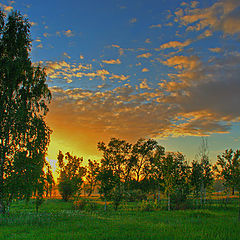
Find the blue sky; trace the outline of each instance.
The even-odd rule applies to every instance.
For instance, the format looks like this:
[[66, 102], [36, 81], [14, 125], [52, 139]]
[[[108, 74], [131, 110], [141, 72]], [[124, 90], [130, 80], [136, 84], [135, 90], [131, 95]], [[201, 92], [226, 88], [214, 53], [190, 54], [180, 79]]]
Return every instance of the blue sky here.
[[47, 120], [53, 131], [48, 158], [55, 160], [58, 150], [68, 151], [86, 158], [100, 158], [96, 148], [97, 142], [103, 140], [107, 142], [113, 136], [133, 142], [142, 137], [154, 137], [169, 151], [182, 151], [191, 162], [197, 152], [203, 136], [208, 138], [211, 161], [216, 161], [216, 156], [228, 148], [239, 149], [240, 137], [240, 110], [239, 106], [240, 74], [240, 0], [183, 1], [177, 0], [123, 0], [55, 1], [39, 1], [17, 0], [15, 1], [0, 1], [2, 7], [7, 11], [18, 10], [28, 18], [31, 23], [32, 49], [31, 55], [33, 62], [39, 62], [45, 67], [48, 74], [48, 83], [53, 95]]

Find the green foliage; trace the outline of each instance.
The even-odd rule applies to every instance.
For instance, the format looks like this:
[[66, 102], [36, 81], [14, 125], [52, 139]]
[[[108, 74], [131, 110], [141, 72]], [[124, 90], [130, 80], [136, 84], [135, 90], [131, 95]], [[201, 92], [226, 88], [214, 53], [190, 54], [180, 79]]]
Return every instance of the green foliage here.
[[58, 185], [59, 191], [64, 201], [68, 201], [70, 197], [74, 196], [76, 193], [80, 193], [83, 181], [82, 178], [85, 175], [86, 171], [85, 167], [81, 166], [82, 162], [83, 162], [83, 158], [79, 158], [75, 156], [72, 156], [68, 151], [65, 155], [65, 159], [64, 160], [64, 156], [60, 150], [57, 158], [58, 162], [60, 175], [59, 174]]
[[218, 160], [216, 165], [215, 168], [218, 174], [218, 177], [222, 178], [225, 182], [224, 182], [227, 187], [231, 188], [235, 188], [240, 189], [240, 150], [236, 150], [236, 152], [235, 152], [231, 149], [227, 150], [222, 155], [218, 155]]
[[142, 190], [138, 189], [133, 189], [135, 190], [130, 190], [126, 192], [124, 192], [124, 199], [129, 202], [136, 202], [144, 200], [148, 199], [147, 198], [147, 196]]
[[88, 163], [87, 170], [85, 178], [86, 180], [86, 191], [88, 195], [88, 198], [91, 195], [94, 190], [97, 183], [97, 178], [99, 171], [99, 163], [96, 161], [91, 161], [89, 158]]
[[51, 131], [45, 122], [45, 116], [48, 110], [47, 104], [51, 98], [51, 94], [46, 83], [46, 74], [40, 65], [34, 66], [31, 62], [29, 55], [31, 49], [30, 26], [29, 22], [18, 12], [11, 12], [7, 18], [1, 10], [0, 13], [0, 107], [0, 203], [3, 214], [13, 199], [18, 198], [30, 198], [33, 192], [37, 192], [42, 195], [41, 185], [45, 178], [45, 174], [43, 170], [46, 164], [45, 155], [50, 139]]

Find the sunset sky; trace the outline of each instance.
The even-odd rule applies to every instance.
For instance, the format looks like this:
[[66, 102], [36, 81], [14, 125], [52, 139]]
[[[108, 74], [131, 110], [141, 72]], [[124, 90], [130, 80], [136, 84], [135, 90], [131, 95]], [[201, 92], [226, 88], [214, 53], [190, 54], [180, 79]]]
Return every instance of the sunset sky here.
[[141, 137], [154, 138], [169, 151], [181, 151], [191, 162], [198, 151], [202, 136], [208, 136], [211, 161], [216, 161], [216, 156], [227, 148], [240, 149], [240, 0], [210, 0], [192, 1], [170, 0], [62, 0], [17, 0], [15, 1], [0, 1], [1, 7], [7, 11], [18, 10], [28, 18], [31, 23], [32, 49], [31, 57], [33, 62], [41, 62], [48, 74], [48, 84], [53, 95], [47, 121], [53, 132], [47, 158], [53, 163], [59, 150], [88, 158], [97, 159], [101, 156], [96, 147], [98, 140], [108, 142], [111, 137], [116, 137], [133, 142]]

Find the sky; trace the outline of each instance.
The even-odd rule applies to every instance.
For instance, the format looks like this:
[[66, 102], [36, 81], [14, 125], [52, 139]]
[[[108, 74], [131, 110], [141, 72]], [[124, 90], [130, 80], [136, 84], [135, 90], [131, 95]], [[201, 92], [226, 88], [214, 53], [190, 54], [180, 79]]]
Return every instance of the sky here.
[[66, 0], [18, 0], [14, 1], [0, 1], [1, 8], [8, 12], [18, 9], [31, 23], [32, 48], [31, 58], [34, 63], [41, 63], [46, 69], [48, 85], [53, 96], [46, 122], [53, 131], [47, 157], [53, 166], [59, 150], [92, 159], [101, 159], [101, 154], [97, 149], [97, 143], [101, 141], [108, 142], [112, 136], [134, 143], [138, 138], [154, 138], [169, 151], [181, 151], [188, 161], [192, 161], [198, 152], [203, 137], [208, 138], [209, 155], [212, 162], [216, 161], [216, 156], [228, 148], [239, 149], [240, 141], [240, 0], [203, 0], [199, 1], [163, 0], [90, 0], [86, 1]]

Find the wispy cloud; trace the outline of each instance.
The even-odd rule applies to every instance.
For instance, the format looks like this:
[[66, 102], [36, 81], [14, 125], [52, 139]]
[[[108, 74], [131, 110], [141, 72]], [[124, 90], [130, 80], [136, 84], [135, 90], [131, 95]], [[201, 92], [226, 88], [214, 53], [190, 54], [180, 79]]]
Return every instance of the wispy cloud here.
[[129, 24], [130, 22], [132, 24], [137, 22], [137, 19], [135, 18], [133, 18], [129, 20]]
[[110, 64], [121, 64], [121, 61], [118, 59], [115, 60], [113, 59], [109, 60], [102, 60], [103, 63]]
[[160, 46], [161, 47], [154, 50], [159, 50], [171, 48], [176, 48], [180, 49], [185, 47], [191, 44], [192, 42], [192, 41], [188, 39], [189, 40], [187, 40], [183, 42], [176, 41], [172, 41], [165, 43]]
[[148, 28], [161, 28], [163, 26], [161, 24], [155, 24], [157, 25], [152, 25]]
[[152, 54], [150, 53], [143, 53], [145, 54], [138, 55], [137, 58], [148, 58], [152, 56]]
[[74, 35], [73, 31], [69, 29], [69, 30], [64, 31], [63, 34], [68, 37], [70, 37], [74, 36]]

